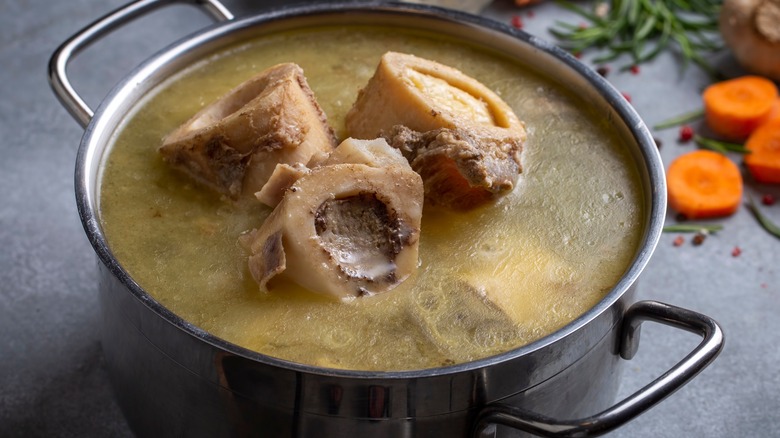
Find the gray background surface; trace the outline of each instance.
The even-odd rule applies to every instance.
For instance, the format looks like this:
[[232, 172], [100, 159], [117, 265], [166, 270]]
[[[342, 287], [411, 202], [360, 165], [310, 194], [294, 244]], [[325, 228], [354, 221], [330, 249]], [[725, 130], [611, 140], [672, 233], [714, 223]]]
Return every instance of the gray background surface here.
[[[76, 152], [83, 131], [58, 103], [46, 82], [46, 66], [50, 55], [60, 43], [94, 19], [123, 4], [126, 0], [73, 0], [65, 2], [0, 0], [0, 173], [0, 425], [0, 436], [130, 436], [129, 431], [109, 387], [99, 342], [100, 322], [96, 299], [95, 258], [79, 222], [74, 200], [73, 175]], [[708, 238], [702, 246], [673, 247], [674, 234], [665, 234], [639, 284], [639, 298], [655, 299], [699, 311], [720, 321], [726, 334], [726, 348], [714, 364], [681, 390], [644, 415], [610, 435], [617, 437], [757, 437], [780, 436], [780, 350], [776, 347], [780, 336], [780, 274], [778, 270], [779, 241], [763, 231], [744, 207], [732, 217], [718, 221], [726, 230]], [[112, 85], [138, 63], [168, 43], [210, 23], [198, 10], [177, 6], [154, 14], [101, 41], [75, 61], [70, 71], [77, 88], [91, 105], [95, 106]], [[677, 58], [668, 54], [649, 66], [642, 66], [640, 74], [613, 73], [607, 78], [620, 90], [630, 94], [637, 110], [649, 126], [667, 117], [700, 107], [700, 92], [709, 79], [695, 68], [680, 72]], [[695, 336], [647, 323], [638, 354], [625, 368], [621, 394], [628, 395], [672, 366], [699, 341]], [[555, 19], [580, 22], [549, 2], [534, 8], [533, 16], [514, 7], [510, 0], [496, 0], [482, 14], [508, 24], [514, 14], [522, 17], [525, 30], [551, 40], [547, 29]], [[661, 152], [665, 163], [694, 147], [676, 142], [676, 129], [654, 133], [662, 143]], [[237, 16], [275, 6], [272, 1], [224, 0]], [[758, 185], [746, 176], [747, 192], [757, 197], [768, 192], [780, 199], [780, 187]], [[729, 75], [740, 72], [727, 53], [715, 61]], [[763, 209], [775, 222], [780, 223], [780, 203]], [[730, 254], [736, 245], [744, 252], [737, 258]]]

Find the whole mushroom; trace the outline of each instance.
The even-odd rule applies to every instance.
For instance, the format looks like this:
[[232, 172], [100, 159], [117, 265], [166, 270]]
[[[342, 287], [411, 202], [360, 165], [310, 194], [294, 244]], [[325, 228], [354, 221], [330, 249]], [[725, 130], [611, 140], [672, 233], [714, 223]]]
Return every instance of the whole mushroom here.
[[780, 0], [724, 0], [722, 6], [719, 18], [719, 28], [725, 42], [731, 49], [738, 62], [746, 69], [753, 73], [780, 81]]

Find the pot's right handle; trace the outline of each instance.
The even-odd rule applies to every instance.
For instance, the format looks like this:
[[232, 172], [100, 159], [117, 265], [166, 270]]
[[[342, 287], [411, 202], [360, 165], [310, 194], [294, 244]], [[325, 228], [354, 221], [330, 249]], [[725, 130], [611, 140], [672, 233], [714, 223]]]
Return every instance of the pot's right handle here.
[[51, 86], [61, 103], [82, 127], [86, 127], [95, 113], [79, 95], [73, 87], [68, 77], [66, 69], [71, 59], [84, 49], [105, 35], [115, 30], [130, 21], [156, 9], [175, 3], [191, 4], [203, 8], [205, 12], [218, 21], [230, 20], [234, 16], [217, 0], [138, 0], [117, 9], [92, 23], [64, 42], [53, 54], [49, 63], [49, 79]]
[[703, 339], [695, 349], [672, 368], [648, 385], [603, 412], [587, 418], [572, 420], [559, 420], [512, 406], [502, 405], [489, 405], [480, 412], [477, 418], [474, 436], [479, 437], [487, 427], [493, 424], [500, 424], [542, 436], [557, 437], [575, 437], [598, 436], [614, 430], [650, 408], [677, 390], [695, 376], [715, 359], [722, 349], [724, 341], [723, 332], [715, 320], [699, 313], [654, 301], [642, 301], [631, 306], [625, 314], [622, 326], [620, 352], [621, 357], [628, 360], [637, 352], [641, 325], [645, 321], [654, 321], [702, 335]]

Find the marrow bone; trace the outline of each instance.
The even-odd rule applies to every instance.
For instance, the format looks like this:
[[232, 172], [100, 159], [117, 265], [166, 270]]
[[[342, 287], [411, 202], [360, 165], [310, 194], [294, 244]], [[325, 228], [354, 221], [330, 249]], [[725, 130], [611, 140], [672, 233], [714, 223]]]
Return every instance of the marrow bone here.
[[270, 282], [275, 277], [284, 277], [312, 291], [346, 300], [390, 290], [406, 279], [418, 267], [418, 248], [423, 199], [423, 188], [420, 176], [413, 171], [401, 154], [382, 139], [365, 141], [346, 139], [322, 165], [303, 173], [289, 187], [274, 210], [260, 228], [242, 236], [241, 243], [250, 250], [249, 270], [263, 292], [272, 289]]
[[252, 195], [263, 187], [278, 164], [307, 163], [314, 154], [330, 152], [336, 145], [335, 135], [327, 123], [326, 116], [316, 101], [300, 67], [292, 62], [271, 67], [236, 87], [224, 96], [204, 108], [165, 138], [159, 150], [166, 162], [183, 171], [196, 180], [222, 194], [234, 199], [244, 195]]
[[357, 138], [386, 137], [393, 146], [403, 150], [415, 170], [421, 174], [425, 183], [425, 198], [427, 202], [458, 210], [470, 209], [513, 190], [521, 171], [520, 155], [526, 136], [525, 126], [503, 100], [486, 86], [456, 69], [433, 61], [402, 53], [388, 52], [382, 56], [374, 75], [360, 92], [356, 101], [346, 117], [346, 126], [348, 134]]

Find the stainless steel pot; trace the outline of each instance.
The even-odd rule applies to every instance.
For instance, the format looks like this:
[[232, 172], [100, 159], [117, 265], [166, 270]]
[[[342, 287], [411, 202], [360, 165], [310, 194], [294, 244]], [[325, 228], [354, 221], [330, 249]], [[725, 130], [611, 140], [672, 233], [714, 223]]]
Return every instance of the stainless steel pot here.
[[[224, 436], [228, 435], [417, 437], [422, 436], [512, 436], [522, 431], [551, 436], [594, 436], [613, 430], [671, 394], [715, 359], [724, 344], [718, 324], [706, 315], [648, 300], [632, 304], [636, 282], [658, 242], [665, 215], [666, 193], [662, 164], [650, 133], [633, 109], [606, 81], [563, 51], [531, 35], [476, 16], [423, 6], [375, 4], [329, 4], [288, 9], [237, 20], [215, 0], [179, 1], [199, 6], [221, 22], [180, 41], [146, 61], [113, 89], [94, 114], [71, 86], [66, 70], [68, 63], [85, 47], [126, 22], [176, 0], [140, 0], [115, 11], [76, 34], [56, 51], [50, 63], [50, 80], [56, 95], [85, 130], [76, 165], [76, 191], [79, 214], [99, 260], [100, 301], [104, 320], [103, 348], [116, 396], [134, 432], [144, 436]], [[605, 298], [581, 317], [556, 332], [529, 345], [490, 358], [442, 368], [400, 372], [370, 372], [326, 369], [283, 361], [238, 347], [195, 327], [163, 307], [134, 282], [107, 246], [100, 224], [98, 204], [98, 172], [112, 135], [129, 110], [150, 90], [166, 78], [223, 47], [254, 36], [311, 25], [342, 23], [378, 24], [430, 30], [463, 38], [525, 61], [558, 78], [595, 105], [629, 141], [627, 145], [640, 168], [647, 205], [643, 241], [629, 269]], [[636, 352], [641, 323], [650, 320], [702, 335], [701, 343], [669, 371], [628, 398], [614, 403], [621, 364]]]

